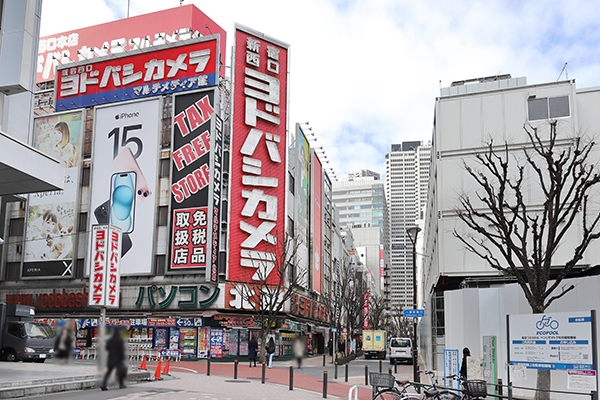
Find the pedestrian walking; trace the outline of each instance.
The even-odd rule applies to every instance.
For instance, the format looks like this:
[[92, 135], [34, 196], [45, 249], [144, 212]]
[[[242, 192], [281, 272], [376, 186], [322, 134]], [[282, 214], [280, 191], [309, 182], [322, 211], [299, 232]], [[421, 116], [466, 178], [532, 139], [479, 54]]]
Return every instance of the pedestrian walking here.
[[266, 350], [268, 357], [268, 368], [272, 368], [272, 362], [275, 351], [275, 345], [273, 337], [271, 337], [267, 345]]
[[330, 338], [328, 342], [328, 346], [329, 356], [332, 356], [333, 354], [333, 340]]
[[115, 328], [110, 338], [107, 343], [106, 348], [108, 355], [107, 370], [101, 388], [103, 391], [107, 390], [107, 385], [108, 379], [112, 371], [116, 369], [116, 374], [120, 388], [125, 388], [124, 380], [127, 374], [127, 367], [125, 364], [125, 345], [119, 329]]
[[55, 342], [54, 349], [55, 353], [55, 357], [59, 360], [61, 364], [66, 364], [69, 358], [72, 348], [72, 341], [71, 334], [68, 328], [65, 327], [61, 329], [60, 333]]
[[469, 348], [465, 347], [463, 350], [463, 356], [460, 371], [460, 376], [464, 378], [465, 379], [467, 379], [467, 357], [470, 357], [471, 355]]
[[295, 340], [293, 347], [294, 355], [296, 357], [298, 368], [300, 369], [302, 364], [302, 360], [304, 356], [305, 347], [304, 343], [301, 339], [301, 338], [297, 337]]
[[252, 363], [254, 363], [254, 367], [256, 367], [256, 360], [257, 356], [258, 344], [253, 334], [250, 341], [248, 345], [248, 355], [250, 362], [250, 367], [252, 367]]

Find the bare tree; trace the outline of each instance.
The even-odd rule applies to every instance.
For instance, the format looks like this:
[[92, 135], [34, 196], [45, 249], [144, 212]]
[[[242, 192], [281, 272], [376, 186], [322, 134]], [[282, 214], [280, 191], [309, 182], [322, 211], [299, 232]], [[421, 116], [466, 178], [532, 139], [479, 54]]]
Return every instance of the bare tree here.
[[348, 283], [345, 298], [344, 296], [343, 311], [346, 316], [346, 328], [351, 336], [358, 327], [362, 329], [363, 323], [363, 299], [364, 293], [367, 289], [361, 272], [351, 267], [348, 272]]
[[[509, 143], [497, 149], [490, 140], [487, 152], [475, 156], [479, 165], [478, 170], [464, 162], [465, 170], [477, 182], [476, 203], [465, 193], [459, 196], [459, 208], [455, 209], [458, 216], [468, 229], [464, 232], [454, 231], [454, 235], [471, 251], [486, 261], [493, 268], [516, 279], [534, 313], [543, 313], [551, 303], [575, 288], [572, 284], [557, 294], [552, 294], [580, 262], [589, 244], [600, 236], [598, 229], [600, 214], [589, 212], [591, 192], [600, 181], [598, 170], [588, 158], [596, 144], [580, 136], [568, 137], [557, 133], [557, 121], [550, 121], [548, 133], [528, 125], [523, 126], [529, 142], [522, 149], [522, 158], [512, 157]], [[556, 254], [567, 236], [577, 241], [568, 259], [558, 265]], [[538, 388], [550, 388], [550, 371], [538, 370]], [[528, 204], [529, 191], [540, 195], [540, 204]], [[536, 393], [536, 399], [548, 399], [549, 393]], [[576, 229], [571, 229], [576, 221], [582, 225], [578, 236]]]
[[392, 335], [396, 337], [412, 337], [413, 333], [412, 320], [411, 318], [405, 318], [403, 315], [403, 308], [396, 305], [392, 307], [388, 322], [391, 326], [392, 330]]
[[296, 268], [298, 264], [297, 253], [299, 242], [286, 233], [282, 240], [276, 235], [274, 244], [265, 240], [263, 251], [250, 251], [251, 268], [248, 274], [246, 270], [247, 267], [242, 267], [243, 275], [243, 283], [235, 286], [242, 300], [254, 310], [261, 328], [261, 350], [260, 361], [265, 363], [267, 339], [272, 326], [276, 323], [277, 317], [284, 309], [284, 305], [300, 287], [305, 278], [306, 271], [300, 271]]
[[385, 301], [384, 297], [378, 294], [374, 293], [370, 293], [369, 300], [369, 322], [370, 328], [375, 329], [381, 329], [383, 326], [386, 307], [385, 306]]

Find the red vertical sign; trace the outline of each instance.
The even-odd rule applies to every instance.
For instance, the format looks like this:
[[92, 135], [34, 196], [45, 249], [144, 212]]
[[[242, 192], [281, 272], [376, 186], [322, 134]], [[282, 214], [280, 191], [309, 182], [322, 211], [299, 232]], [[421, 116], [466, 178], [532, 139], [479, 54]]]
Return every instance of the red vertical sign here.
[[313, 185], [313, 220], [312, 218], [313, 234], [312, 239], [313, 243], [312, 252], [313, 254], [312, 287], [314, 291], [320, 293], [321, 291], [321, 276], [322, 254], [322, 248], [321, 244], [322, 238], [322, 165], [316, 153], [313, 153], [313, 175], [312, 179]]
[[228, 280], [240, 282], [263, 281], [272, 284], [278, 281], [278, 271], [274, 272], [275, 247], [283, 241], [285, 232], [286, 156], [287, 99], [288, 45], [250, 29], [236, 25], [235, 42], [233, 122], [231, 164], [230, 234]]
[[369, 292], [365, 291], [363, 295], [363, 329], [369, 329]]

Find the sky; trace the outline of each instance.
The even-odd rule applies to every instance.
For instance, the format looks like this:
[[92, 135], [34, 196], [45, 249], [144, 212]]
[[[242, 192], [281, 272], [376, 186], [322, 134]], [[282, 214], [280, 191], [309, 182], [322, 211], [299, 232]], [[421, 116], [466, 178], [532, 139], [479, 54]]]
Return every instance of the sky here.
[[[569, 79], [576, 79], [577, 88], [600, 86], [600, 7], [593, 1], [458, 0], [444, 1], [358, 0], [253, 0], [184, 0], [183, 5], [193, 4], [227, 31], [228, 53], [225, 59], [229, 61], [235, 21], [290, 44], [290, 76], [289, 129], [293, 130], [296, 122], [308, 122], [317, 138], [314, 147], [324, 146], [326, 168], [333, 168], [338, 179], [349, 172], [367, 168], [385, 175], [385, 156], [393, 142], [420, 140], [426, 144], [431, 140], [435, 100], [440, 87], [447, 87], [454, 81], [508, 73], [515, 77], [526, 76], [529, 84], [557, 81], [566, 61]], [[43, 0], [41, 36], [117, 20], [127, 16], [128, 0]], [[129, 15], [134, 16], [180, 6], [180, 0], [130, 0]]]

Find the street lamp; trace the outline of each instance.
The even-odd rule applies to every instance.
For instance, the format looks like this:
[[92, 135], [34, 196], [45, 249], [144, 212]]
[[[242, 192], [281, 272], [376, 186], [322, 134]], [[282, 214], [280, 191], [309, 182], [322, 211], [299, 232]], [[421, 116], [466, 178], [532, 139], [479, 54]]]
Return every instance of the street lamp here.
[[[409, 238], [412, 244], [412, 256], [413, 278], [413, 309], [416, 310], [417, 308], [417, 300], [416, 296], [417, 292], [416, 273], [416, 243], [417, 235], [421, 230], [418, 226], [414, 226], [406, 229]], [[413, 316], [413, 340], [412, 345], [413, 377], [413, 381], [417, 382], [419, 377], [418, 376], [417, 353], [417, 318]]]

